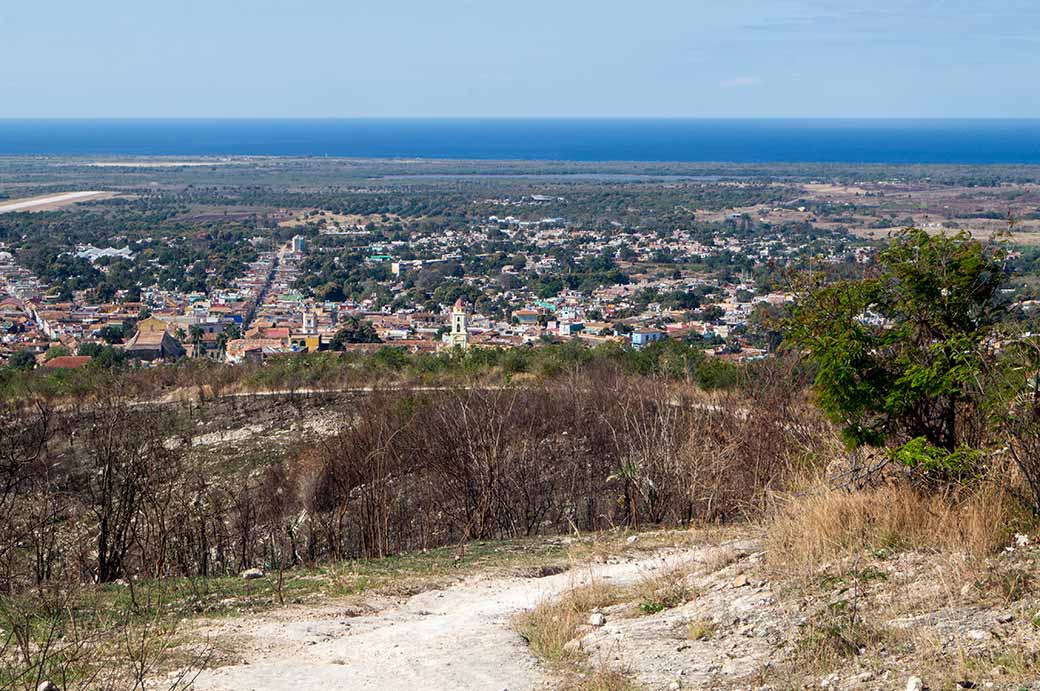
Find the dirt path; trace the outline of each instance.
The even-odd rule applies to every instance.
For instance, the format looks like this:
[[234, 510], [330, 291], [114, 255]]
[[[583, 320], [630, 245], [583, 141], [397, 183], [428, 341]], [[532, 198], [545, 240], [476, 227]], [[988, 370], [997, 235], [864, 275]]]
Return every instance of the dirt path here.
[[198, 691], [297, 691], [303, 685], [325, 691], [422, 689], [426, 691], [528, 691], [543, 688], [551, 679], [529, 652], [523, 640], [510, 627], [511, 617], [549, 597], [595, 578], [621, 584], [677, 566], [698, 556], [700, 549], [665, 551], [651, 558], [581, 567], [551, 577], [470, 579], [447, 589], [418, 594], [399, 606], [369, 615], [352, 617], [329, 607], [311, 611], [299, 610], [283, 620], [260, 619], [228, 622], [220, 626], [244, 641], [246, 663], [203, 672], [195, 684]]

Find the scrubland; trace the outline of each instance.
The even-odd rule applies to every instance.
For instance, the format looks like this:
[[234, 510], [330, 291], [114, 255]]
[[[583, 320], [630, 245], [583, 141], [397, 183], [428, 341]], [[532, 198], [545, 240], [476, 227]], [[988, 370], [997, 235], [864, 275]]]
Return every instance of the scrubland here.
[[[67, 689], [188, 688], [200, 671], [243, 662], [232, 639], [200, 637], [200, 626], [349, 600], [364, 612], [377, 611], [431, 589], [460, 587], [459, 578], [544, 577], [633, 554], [680, 553], [692, 559], [673, 570], [622, 583], [591, 579], [513, 617], [512, 629], [562, 689], [793, 688], [824, 683], [833, 688], [895, 688], [916, 674], [938, 689], [962, 681], [1015, 689], [1040, 675], [1034, 512], [1028, 484], [1006, 448], [997, 448], [972, 475], [945, 484], [882, 458], [850, 454], [817, 408], [795, 361], [779, 359], [748, 373], [737, 387], [711, 392], [674, 378], [598, 368], [504, 382], [376, 388], [347, 398], [289, 391], [244, 402], [242, 398], [159, 402], [108, 386], [81, 395], [11, 401], [3, 414], [2, 542], [0, 549], [2, 656], [0, 688], [33, 689], [45, 680]], [[222, 451], [222, 439], [296, 415], [283, 447], [248, 446], [241, 457]], [[217, 410], [223, 418], [219, 436], [209, 430]], [[256, 412], [269, 404], [278, 412], [268, 418]], [[323, 414], [335, 423], [305, 425]]]

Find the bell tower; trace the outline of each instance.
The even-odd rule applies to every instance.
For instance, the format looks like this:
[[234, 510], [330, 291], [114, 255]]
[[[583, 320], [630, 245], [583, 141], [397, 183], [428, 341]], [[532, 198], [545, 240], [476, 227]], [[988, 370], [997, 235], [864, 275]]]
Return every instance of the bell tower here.
[[468, 340], [467, 323], [468, 317], [465, 304], [461, 297], [454, 304], [451, 314], [451, 331], [448, 335], [447, 342], [450, 347], [458, 347], [464, 349], [468, 348]]

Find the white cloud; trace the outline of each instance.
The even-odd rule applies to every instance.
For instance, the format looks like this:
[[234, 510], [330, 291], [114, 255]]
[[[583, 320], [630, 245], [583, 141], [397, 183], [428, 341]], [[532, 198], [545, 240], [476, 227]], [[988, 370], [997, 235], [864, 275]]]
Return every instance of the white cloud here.
[[720, 82], [720, 87], [725, 88], [745, 88], [758, 85], [759, 81], [753, 77], [736, 77], [730, 79], [724, 80]]

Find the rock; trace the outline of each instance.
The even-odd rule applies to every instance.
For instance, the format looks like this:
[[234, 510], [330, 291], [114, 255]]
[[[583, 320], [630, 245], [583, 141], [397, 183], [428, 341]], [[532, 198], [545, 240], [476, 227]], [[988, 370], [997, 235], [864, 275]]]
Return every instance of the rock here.
[[745, 587], [750, 585], [750, 581], [746, 575], [742, 574], [734, 578], [731, 583], [732, 587], [735, 588]]
[[906, 686], [906, 691], [923, 691], [925, 688], [924, 683], [921, 678], [915, 676], [911, 676], [908, 680]]
[[593, 612], [589, 617], [588, 622], [591, 626], [598, 627], [604, 626], [606, 622], [606, 618], [604, 614], [599, 612]]
[[681, 687], [680, 683], [676, 681], [672, 681], [667, 688], [671, 691], [678, 691]]
[[37, 691], [59, 691], [59, 689], [56, 685], [49, 681], [45, 680], [37, 686]]
[[955, 686], [959, 689], [972, 689], [977, 688], [977, 684], [975, 682], [968, 680], [960, 680], [955, 683]]
[[626, 541], [629, 544], [633, 544], [639, 541], [639, 535], [633, 535], [628, 537]]
[[1010, 623], [1014, 618], [1012, 614], [1008, 613], [1004, 613], [997, 616], [996, 621], [1003, 624]]
[[240, 574], [243, 579], [250, 580], [256, 579], [263, 578], [265, 574], [263, 570], [258, 568], [252, 568], [244, 571]]

